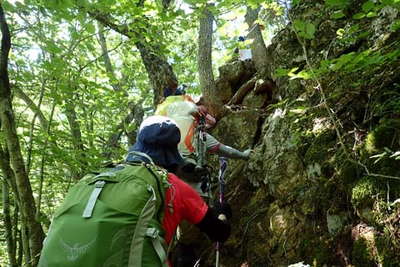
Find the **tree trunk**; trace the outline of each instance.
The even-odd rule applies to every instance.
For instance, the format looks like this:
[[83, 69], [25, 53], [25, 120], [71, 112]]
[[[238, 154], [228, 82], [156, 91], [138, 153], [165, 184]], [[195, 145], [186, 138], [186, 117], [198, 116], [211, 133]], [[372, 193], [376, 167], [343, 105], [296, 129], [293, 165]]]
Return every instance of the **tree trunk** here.
[[68, 99], [66, 99], [65, 112], [67, 119], [69, 123], [73, 146], [77, 157], [76, 160], [80, 165], [73, 171], [73, 175], [76, 180], [78, 180], [82, 177], [86, 170], [87, 163], [85, 157], [85, 151], [84, 144], [82, 139], [81, 128], [80, 124], [78, 120], [73, 101], [73, 96], [72, 98], [73, 93], [71, 93], [71, 97]]
[[260, 8], [254, 9], [248, 6], [247, 11], [245, 18], [246, 22], [249, 28], [249, 32], [246, 39], [254, 39], [251, 45], [252, 59], [254, 63], [255, 67], [259, 74], [259, 77], [271, 78], [271, 71], [269, 66], [272, 64], [272, 58], [268, 55], [264, 40], [262, 34], [260, 25], [257, 23], [255, 23], [258, 18], [258, 13], [259, 15]]
[[[7, 183], [9, 189], [11, 187], [14, 196], [14, 200], [15, 205], [13, 222], [14, 222], [12, 226], [13, 230], [12, 235], [14, 238], [14, 243], [10, 245], [18, 250], [18, 259], [15, 266], [21, 266], [22, 258], [21, 252], [22, 248], [22, 244], [18, 229], [18, 223], [19, 219], [18, 216], [19, 210], [18, 208], [21, 204], [17, 187], [15, 179], [15, 175], [10, 165], [10, 159], [8, 151], [2, 147], [0, 143], [0, 168], [2, 172], [4, 178]], [[27, 247], [27, 256], [28, 258], [30, 253], [29, 251], [29, 247]], [[17, 247], [17, 243], [20, 245]]]
[[28, 175], [27, 175], [18, 137], [15, 124], [11, 100], [11, 93], [8, 75], [8, 58], [11, 42], [10, 33], [5, 19], [4, 12], [0, 3], [0, 24], [2, 35], [0, 65], [0, 119], [6, 142], [10, 156], [10, 160], [15, 177], [21, 203], [22, 220], [26, 225], [29, 232], [30, 248], [30, 252], [33, 265], [36, 266], [38, 261], [44, 237], [44, 233], [40, 223], [35, 218], [35, 204], [32, 190]]
[[176, 76], [173, 70], [171, 65], [160, 55], [156, 51], [159, 49], [143, 41], [141, 42], [137, 42], [135, 43], [141, 55], [142, 60], [145, 66], [148, 76], [150, 82], [153, 88], [154, 94], [153, 102], [155, 106], [160, 103], [163, 93], [164, 88], [173, 88], [177, 87], [178, 83]]
[[4, 149], [3, 148], [1, 144], [0, 145], [0, 168], [3, 174], [4, 179], [8, 182], [8, 184], [11, 188], [17, 202], [21, 202], [20, 201], [18, 190], [16, 183], [15, 176], [13, 171], [11, 168], [10, 163], [10, 159], [9, 155], [8, 150]]
[[15, 241], [16, 243], [15, 245], [17, 249], [17, 266], [22, 266], [23, 256], [23, 247], [22, 243], [21, 232], [18, 227], [19, 217], [19, 205], [17, 201], [15, 206], [14, 213], [14, 222], [16, 222], [13, 226], [13, 232], [16, 239]]
[[213, 15], [209, 9], [209, 5], [204, 7], [201, 15], [199, 23], [198, 51], [198, 67], [200, 86], [205, 102], [208, 108], [210, 113], [218, 117], [218, 115], [221, 111], [222, 106], [220, 101], [214, 97], [216, 88], [213, 72], [212, 65], [212, 53], [213, 31], [213, 23], [214, 19]]
[[10, 205], [10, 195], [9, 188], [8, 184], [6, 180], [3, 180], [3, 218], [5, 231], [5, 235], [7, 247], [8, 256], [9, 260], [9, 266], [12, 267], [17, 267], [16, 253], [15, 238], [13, 235], [13, 224], [11, 216]]

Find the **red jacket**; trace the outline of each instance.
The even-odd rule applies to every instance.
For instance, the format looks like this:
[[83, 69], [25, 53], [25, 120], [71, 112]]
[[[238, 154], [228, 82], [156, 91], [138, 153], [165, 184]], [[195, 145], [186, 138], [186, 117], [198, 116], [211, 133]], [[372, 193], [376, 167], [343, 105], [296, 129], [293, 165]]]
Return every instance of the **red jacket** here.
[[171, 185], [166, 191], [165, 204], [165, 213], [163, 221], [163, 227], [166, 232], [165, 237], [166, 243], [170, 242], [175, 232], [177, 227], [183, 220], [187, 220], [189, 223], [198, 224], [204, 217], [208, 210], [208, 206], [195, 190], [190, 186], [173, 174], [169, 172], [168, 179]]

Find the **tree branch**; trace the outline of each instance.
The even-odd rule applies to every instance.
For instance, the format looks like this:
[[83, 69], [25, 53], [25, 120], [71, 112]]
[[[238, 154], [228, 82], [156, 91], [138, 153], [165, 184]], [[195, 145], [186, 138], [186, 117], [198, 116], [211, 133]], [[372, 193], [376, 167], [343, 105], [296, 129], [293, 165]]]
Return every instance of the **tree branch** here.
[[21, 98], [36, 116], [38, 116], [42, 129], [45, 130], [48, 128], [48, 121], [38, 106], [30, 99], [28, 95], [27, 95], [17, 86], [13, 86], [13, 90], [19, 98]]
[[98, 29], [99, 44], [100, 44], [103, 56], [103, 59], [107, 74], [108, 75], [110, 79], [111, 85], [115, 91], [119, 91], [121, 90], [120, 86], [118, 82], [116, 82], [116, 78], [113, 67], [111, 63], [111, 60], [109, 56], [106, 38], [103, 32], [104, 30], [104, 25], [99, 22], [98, 21], [98, 25], [99, 31]]

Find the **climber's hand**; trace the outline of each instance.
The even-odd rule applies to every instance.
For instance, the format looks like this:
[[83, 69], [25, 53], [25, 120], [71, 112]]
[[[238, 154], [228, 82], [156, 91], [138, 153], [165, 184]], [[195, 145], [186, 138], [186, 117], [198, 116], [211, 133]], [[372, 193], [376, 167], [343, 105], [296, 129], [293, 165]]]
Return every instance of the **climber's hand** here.
[[206, 107], [202, 105], [198, 105], [200, 106], [197, 106], [197, 109], [200, 116], [206, 116], [208, 112]]
[[227, 202], [220, 203], [219, 201], [215, 201], [213, 207], [217, 214], [218, 214], [218, 218], [222, 220], [222, 221], [226, 221], [226, 219], [228, 220], [232, 218], [232, 210], [230, 206]]

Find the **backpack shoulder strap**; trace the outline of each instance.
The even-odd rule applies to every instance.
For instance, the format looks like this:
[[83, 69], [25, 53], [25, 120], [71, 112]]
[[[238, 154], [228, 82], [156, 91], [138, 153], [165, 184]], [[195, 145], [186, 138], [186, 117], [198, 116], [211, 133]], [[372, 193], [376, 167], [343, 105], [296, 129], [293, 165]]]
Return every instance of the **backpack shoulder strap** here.
[[154, 162], [150, 156], [149, 156], [145, 153], [137, 151], [130, 151], [126, 157], [126, 160], [128, 162], [127, 158], [128, 159], [130, 155], [137, 156], [141, 157], [145, 159], [150, 163], [154, 165]]

